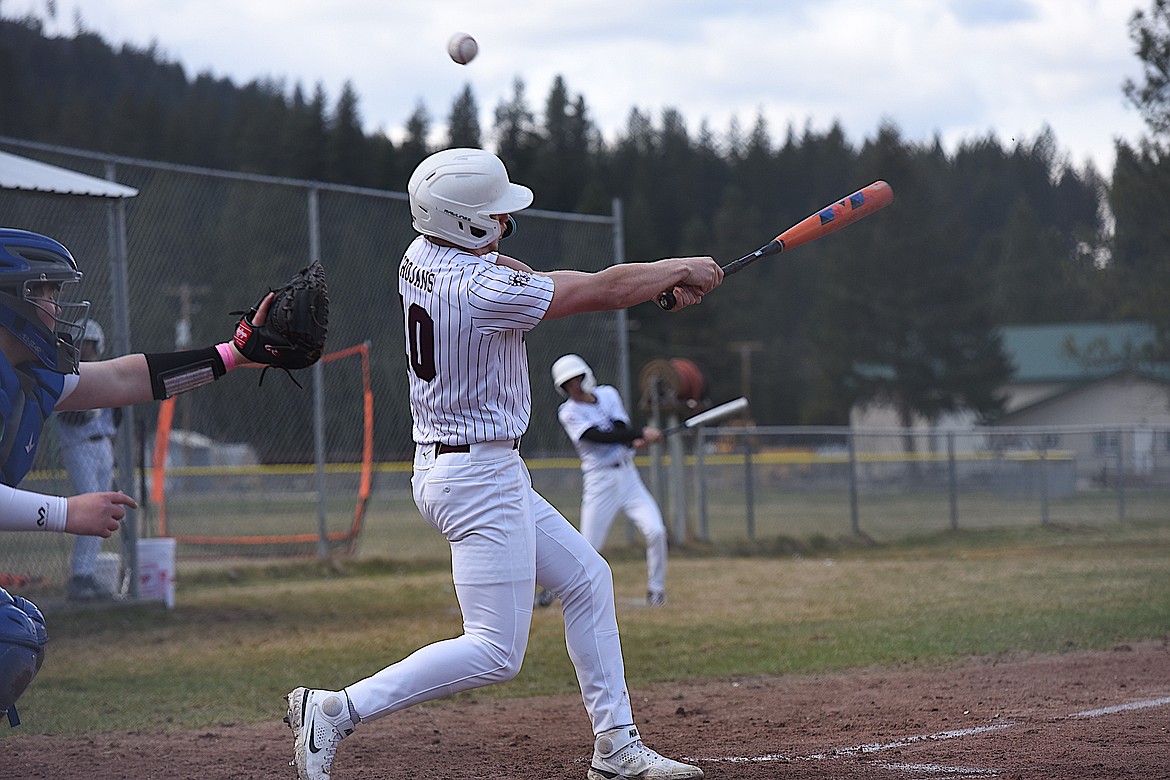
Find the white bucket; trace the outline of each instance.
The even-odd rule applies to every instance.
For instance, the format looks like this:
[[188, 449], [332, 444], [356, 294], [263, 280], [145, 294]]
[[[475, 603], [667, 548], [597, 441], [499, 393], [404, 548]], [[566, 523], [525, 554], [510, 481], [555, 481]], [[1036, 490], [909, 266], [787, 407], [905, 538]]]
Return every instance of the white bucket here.
[[94, 572], [94, 578], [105, 591], [115, 594], [121, 593], [120, 585], [121, 555], [113, 552], [98, 552]]
[[137, 545], [138, 557], [138, 595], [141, 600], [163, 600], [168, 609], [173, 608], [175, 599], [175, 557], [176, 541], [172, 538], [138, 539]]

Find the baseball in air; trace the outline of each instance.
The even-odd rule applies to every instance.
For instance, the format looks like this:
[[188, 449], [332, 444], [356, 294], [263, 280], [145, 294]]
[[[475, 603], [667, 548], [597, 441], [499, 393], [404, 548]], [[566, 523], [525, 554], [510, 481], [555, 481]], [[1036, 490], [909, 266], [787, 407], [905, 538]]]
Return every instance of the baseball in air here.
[[478, 45], [475, 39], [471, 36], [465, 33], [456, 33], [450, 39], [447, 46], [449, 55], [454, 62], [464, 65], [468, 64], [478, 54]]

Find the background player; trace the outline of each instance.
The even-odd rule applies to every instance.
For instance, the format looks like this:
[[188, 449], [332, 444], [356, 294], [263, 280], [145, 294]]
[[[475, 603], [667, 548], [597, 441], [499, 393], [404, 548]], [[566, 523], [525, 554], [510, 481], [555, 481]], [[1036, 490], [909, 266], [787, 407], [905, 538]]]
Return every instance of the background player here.
[[[138, 507], [131, 497], [108, 488], [63, 498], [16, 488], [34, 461], [45, 421], [54, 412], [125, 406], [167, 397], [215, 381], [235, 365], [252, 365], [240, 350], [252, 351], [253, 342], [237, 328], [236, 341], [184, 352], [127, 355], [108, 360], [80, 363], [78, 346], [85, 332], [89, 303], [69, 300], [82, 276], [69, 250], [50, 237], [23, 230], [0, 227], [0, 531], [61, 532], [107, 538], [118, 530], [127, 508]], [[12, 726], [18, 723], [14, 703], [39, 671], [47, 638], [43, 616], [33, 603], [0, 589], [0, 714], [7, 713]], [[245, 318], [255, 331], [261, 331], [274, 295], [269, 293]]]
[[[553, 385], [560, 395], [567, 398], [558, 409], [558, 418], [579, 455], [583, 477], [580, 532], [597, 551], [602, 550], [613, 520], [620, 510], [635, 523], [645, 540], [648, 577], [647, 605], [655, 607], [666, 604], [665, 581], [667, 562], [667, 534], [658, 505], [644, 484], [633, 461], [633, 449], [662, 440], [661, 431], [651, 426], [633, 428], [617, 388], [607, 385], [598, 385], [590, 366], [578, 355], [568, 354], [555, 361], [551, 369]], [[546, 606], [552, 591], [545, 590], [538, 598], [538, 605]]]
[[[294, 760], [302, 780], [328, 780], [337, 744], [358, 726], [427, 700], [510, 679], [518, 673], [527, 647], [536, 582], [561, 595], [567, 644], [595, 737], [589, 779], [702, 777], [701, 769], [662, 757], [642, 744], [630, 707], [609, 566], [564, 517], [536, 492], [517, 448], [530, 419], [531, 404], [525, 334], [545, 319], [632, 306], [673, 288], [684, 305], [695, 304], [722, 281], [722, 270], [709, 256], [616, 265], [596, 273], [569, 271], [535, 273], [525, 264], [498, 253], [498, 242], [514, 229], [510, 214], [531, 205], [531, 190], [510, 182], [502, 161], [480, 149], [449, 149], [426, 158], [409, 178], [408, 191], [414, 228], [421, 234], [408, 246], [398, 270], [406, 339], [415, 454], [413, 496], [422, 516], [450, 541], [454, 587], [463, 617], [463, 635], [429, 645], [339, 692], [296, 687], [287, 697], [288, 721], [294, 733]], [[411, 777], [409, 765], [396, 773]]]
[[[69, 476], [75, 493], [87, 493], [113, 490], [114, 456], [113, 442], [118, 424], [115, 409], [97, 409], [61, 412], [56, 415], [61, 461]], [[71, 575], [66, 596], [73, 601], [99, 601], [112, 599], [115, 595], [96, 579], [95, 572], [102, 541], [100, 537], [85, 535], [74, 539], [71, 560]], [[79, 361], [99, 360], [105, 350], [104, 330], [96, 320], [87, 319], [79, 349]]]

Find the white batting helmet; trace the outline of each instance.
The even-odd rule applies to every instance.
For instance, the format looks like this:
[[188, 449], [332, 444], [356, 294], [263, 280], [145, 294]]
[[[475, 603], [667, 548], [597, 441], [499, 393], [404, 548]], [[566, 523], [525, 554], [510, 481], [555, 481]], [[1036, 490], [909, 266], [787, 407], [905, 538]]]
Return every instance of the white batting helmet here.
[[589, 393], [597, 386], [594, 375], [588, 364], [579, 356], [575, 354], [567, 354], [557, 359], [553, 364], [551, 370], [552, 380], [555, 388], [562, 397], [567, 397], [568, 393], [564, 390], [563, 385], [569, 380], [575, 377], [583, 377], [582, 389]]
[[98, 322], [89, 318], [86, 322], [84, 332], [82, 338], [82, 342], [90, 341], [94, 342], [96, 354], [100, 356], [104, 354], [106, 344], [104, 332], [102, 328]]
[[501, 237], [503, 229], [493, 215], [507, 214], [527, 208], [534, 200], [530, 188], [510, 182], [503, 162], [496, 156], [484, 150], [471, 148], [457, 148], [438, 152], [423, 160], [411, 176], [407, 187], [414, 229], [422, 234], [443, 239], [466, 249], [478, 249], [488, 246]]

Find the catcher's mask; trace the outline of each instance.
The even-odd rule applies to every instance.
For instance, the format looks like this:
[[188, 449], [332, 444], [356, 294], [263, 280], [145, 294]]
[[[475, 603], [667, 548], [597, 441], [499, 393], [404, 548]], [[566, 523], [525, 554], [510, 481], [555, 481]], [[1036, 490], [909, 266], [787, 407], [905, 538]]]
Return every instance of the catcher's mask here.
[[36, 605], [24, 598], [11, 595], [0, 587], [0, 715], [7, 714], [11, 726], [16, 727], [20, 722], [15, 703], [39, 671], [43, 662], [47, 641], [47, 632], [43, 615]]
[[[83, 334], [90, 303], [74, 299], [82, 275], [68, 249], [53, 239], [43, 235], [19, 229], [0, 228], [0, 325], [9, 331], [34, 354], [44, 366], [60, 373], [77, 373], [79, 354], [78, 345]], [[48, 327], [42, 318], [42, 312], [50, 315], [54, 327]]]
[[567, 354], [556, 360], [553, 364], [551, 369], [552, 381], [557, 392], [563, 397], [569, 397], [564, 388], [564, 384], [575, 377], [583, 377], [582, 388], [587, 393], [595, 389], [596, 383], [594, 375], [588, 364], [579, 356], [575, 354]]
[[442, 239], [465, 249], [481, 249], [514, 232], [515, 224], [510, 218], [506, 227], [496, 219], [496, 215], [508, 215], [532, 205], [533, 194], [528, 187], [510, 182], [503, 162], [493, 154], [480, 149], [456, 148], [435, 153], [422, 161], [411, 176], [407, 187], [413, 226], [421, 234]]

